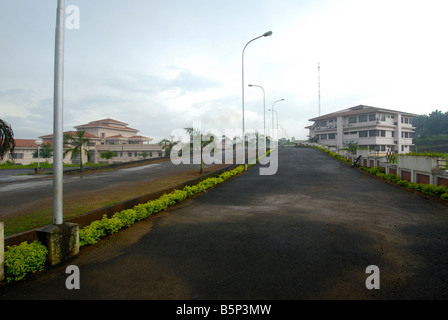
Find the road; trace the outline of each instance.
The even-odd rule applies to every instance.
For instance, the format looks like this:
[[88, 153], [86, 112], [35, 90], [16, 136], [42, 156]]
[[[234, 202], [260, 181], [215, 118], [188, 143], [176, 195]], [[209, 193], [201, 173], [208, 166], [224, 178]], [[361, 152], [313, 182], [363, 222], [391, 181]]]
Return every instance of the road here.
[[[272, 176], [260, 176], [256, 167], [200, 196], [173, 207], [114, 235], [95, 245], [83, 248], [77, 257], [21, 282], [0, 287], [0, 299], [88, 299], [203, 300], [232, 300], [367, 299], [448, 299], [448, 208], [446, 204], [424, 198], [372, 177], [345, 165], [314, 149], [280, 149], [278, 173]], [[64, 284], [68, 276], [65, 272], [67, 265], [76, 265], [80, 271], [80, 289], [68, 290]], [[379, 267], [379, 289], [368, 289], [366, 268], [372, 265]]]

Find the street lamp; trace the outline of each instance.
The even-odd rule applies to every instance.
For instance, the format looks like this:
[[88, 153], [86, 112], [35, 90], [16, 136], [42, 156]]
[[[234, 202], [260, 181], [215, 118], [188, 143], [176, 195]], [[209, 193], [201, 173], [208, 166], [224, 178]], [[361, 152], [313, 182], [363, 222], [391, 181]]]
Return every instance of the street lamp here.
[[263, 134], [265, 134], [265, 128], [266, 130], [265, 125], [265, 91], [263, 87], [262, 86], [249, 84], [248, 86], [251, 87], [258, 87], [262, 89], [263, 91], [263, 102], [264, 118], [264, 130]]
[[[282, 101], [284, 101], [284, 99], [280, 99], [280, 100], [275, 101], [272, 106], [272, 109], [268, 110], [271, 111], [275, 111], [274, 109], [274, 105], [279, 102]], [[272, 130], [274, 130], [274, 118], [272, 113]], [[278, 124], [278, 114], [277, 116], [277, 122]], [[278, 129], [278, 125], [277, 124], [277, 129]]]
[[276, 119], [277, 121], [276, 120], [277, 126], [277, 131], [278, 129], [278, 114], [276, 110], [270, 109], [268, 110], [276, 113]]
[[39, 173], [40, 165], [40, 146], [43, 142], [43, 141], [39, 139], [35, 141], [35, 142], [38, 147], [38, 171]]
[[[250, 43], [260, 38], [270, 36], [272, 35], [272, 31], [269, 31], [264, 33], [264, 34], [253, 39], [248, 42], [247, 43], [244, 47], [242, 53], [242, 131], [243, 137], [242, 135], [243, 144], [243, 148], [245, 148], [245, 129], [244, 110], [244, 88], [245, 90], [244, 81], [244, 53], [246, 48], [249, 44]], [[245, 170], [247, 170], [247, 167], [246, 160], [244, 160], [245, 164]], [[246, 158], [245, 155], [244, 158]]]

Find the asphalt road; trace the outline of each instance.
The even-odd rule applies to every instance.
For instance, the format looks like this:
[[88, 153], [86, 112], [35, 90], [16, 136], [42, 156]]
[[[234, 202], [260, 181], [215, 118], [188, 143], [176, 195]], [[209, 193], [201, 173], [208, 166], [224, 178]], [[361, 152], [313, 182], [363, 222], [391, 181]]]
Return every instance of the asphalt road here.
[[[386, 183], [347, 166], [314, 149], [279, 149], [279, 171], [274, 176], [260, 176], [257, 167], [251, 168], [247, 173], [218, 186], [209, 192], [171, 208], [114, 235], [95, 245], [82, 249], [79, 255], [71, 260], [21, 282], [0, 286], [0, 299], [70, 299], [227, 300], [370, 299], [448, 299], [448, 205], [424, 198]], [[80, 289], [67, 290], [65, 283], [68, 276], [65, 272], [67, 265], [76, 265], [80, 271]], [[366, 268], [373, 264], [379, 268], [379, 289], [368, 289]]]

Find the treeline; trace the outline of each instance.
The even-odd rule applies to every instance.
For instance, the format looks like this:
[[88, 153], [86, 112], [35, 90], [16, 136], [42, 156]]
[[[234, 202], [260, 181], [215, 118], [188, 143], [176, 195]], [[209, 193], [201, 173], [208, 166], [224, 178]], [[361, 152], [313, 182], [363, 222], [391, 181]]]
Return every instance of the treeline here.
[[432, 112], [428, 115], [421, 115], [413, 119], [412, 123], [416, 128], [415, 133], [415, 137], [419, 137], [423, 138], [427, 137], [443, 135], [448, 135], [448, 112], [443, 113], [442, 111], [436, 109], [436, 110]]

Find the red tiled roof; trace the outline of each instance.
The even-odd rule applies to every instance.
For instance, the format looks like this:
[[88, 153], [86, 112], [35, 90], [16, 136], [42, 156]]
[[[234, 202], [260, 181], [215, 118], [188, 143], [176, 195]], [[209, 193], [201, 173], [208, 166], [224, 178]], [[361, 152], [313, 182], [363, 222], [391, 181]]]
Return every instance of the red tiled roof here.
[[139, 130], [132, 128], [131, 128], [127, 126], [129, 124], [112, 119], [102, 119], [104, 120], [99, 120], [90, 122], [87, 124], [80, 125], [75, 127], [76, 128], [96, 127], [100, 126], [102, 127], [113, 128], [117, 128], [121, 130], [138, 132]]
[[14, 138], [16, 147], [32, 147], [37, 148], [37, 144], [35, 143], [36, 139], [15, 139]]
[[[94, 139], [99, 139], [99, 137], [86, 132], [84, 133], [84, 137]], [[50, 135], [48, 135], [38, 137], [45, 140], [48, 139], [53, 139], [53, 134], [48, 134]], [[77, 131], [67, 131], [63, 133], [64, 135], [68, 134], [72, 135], [76, 134]]]

